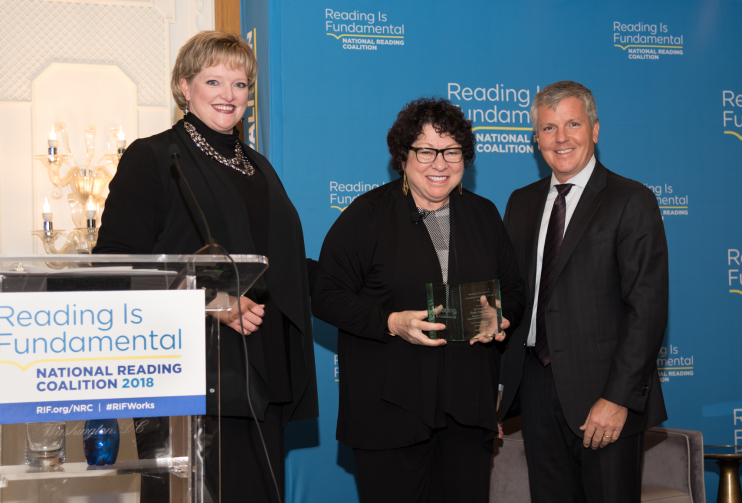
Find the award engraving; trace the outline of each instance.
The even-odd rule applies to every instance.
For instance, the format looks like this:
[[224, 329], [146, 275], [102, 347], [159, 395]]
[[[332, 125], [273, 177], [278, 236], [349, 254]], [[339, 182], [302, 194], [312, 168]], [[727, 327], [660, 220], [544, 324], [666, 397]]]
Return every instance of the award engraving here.
[[429, 331], [429, 339], [444, 339], [448, 341], [468, 341], [479, 335], [493, 335], [499, 333], [502, 320], [499, 280], [491, 280], [459, 285], [433, 284], [426, 285], [428, 305], [428, 321], [432, 323], [442, 323], [446, 325], [446, 329], [441, 331]]

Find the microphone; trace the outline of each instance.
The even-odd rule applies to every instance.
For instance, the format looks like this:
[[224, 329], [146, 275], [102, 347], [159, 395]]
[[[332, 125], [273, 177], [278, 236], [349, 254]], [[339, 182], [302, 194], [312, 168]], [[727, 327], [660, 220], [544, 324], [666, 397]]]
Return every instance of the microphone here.
[[424, 216], [420, 214], [418, 210], [415, 210], [410, 213], [410, 217], [414, 224], [417, 225], [420, 221], [424, 219]]
[[169, 147], [169, 153], [178, 174], [183, 182], [188, 194], [194, 205], [206, 229], [207, 237], [205, 246], [198, 250], [193, 254], [216, 255], [220, 255], [224, 254], [223, 248], [215, 242], [211, 235], [209, 226], [204, 214], [189, 185], [182, 171], [178, 161], [180, 153], [180, 150], [177, 144], [173, 143]]
[[[175, 166], [179, 176], [182, 180], [192, 201], [198, 212], [206, 229], [207, 237], [205, 246], [194, 253], [197, 255], [225, 255], [232, 263], [236, 279], [237, 289], [240, 292], [240, 279], [238, 270], [234, 261], [224, 248], [217, 244], [214, 240], [211, 235], [209, 226], [204, 214], [189, 185], [181, 169], [178, 161], [180, 150], [177, 144], [173, 143], [169, 147], [169, 153]], [[250, 395], [250, 367], [246, 339], [245, 337], [240, 337], [245, 360], [245, 367], [246, 389], [248, 403], [253, 416], [256, 417]], [[263, 435], [259, 424], [257, 424], [258, 431], [277, 495], [279, 503], [281, 503], [282, 499], [268, 453]], [[238, 308], [240, 328], [244, 334], [243, 317], [243, 312], [240, 301], [236, 303]], [[210, 302], [209, 295], [217, 290], [207, 290], [207, 303]]]

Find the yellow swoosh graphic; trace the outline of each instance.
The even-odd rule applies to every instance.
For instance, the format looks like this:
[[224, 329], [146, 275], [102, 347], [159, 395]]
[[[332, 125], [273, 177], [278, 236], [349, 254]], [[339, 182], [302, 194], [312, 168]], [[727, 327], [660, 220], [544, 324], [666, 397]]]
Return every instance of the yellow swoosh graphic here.
[[331, 206], [331, 208], [333, 208], [337, 209], [342, 212], [348, 207], [346, 206], [347, 207]]
[[686, 209], [689, 207], [687, 206], [659, 206], [660, 209]]
[[534, 128], [524, 127], [500, 127], [484, 126], [480, 126], [478, 127], [472, 128], [472, 131], [481, 130], [504, 130], [525, 131], [532, 131], [533, 129]]
[[740, 139], [742, 142], [742, 136], [736, 132], [732, 131], [724, 131], [724, 134], [729, 134], [737, 136], [739, 140]]
[[615, 47], [619, 47], [623, 50], [624, 50], [630, 47], [639, 47], [660, 48], [664, 48], [681, 49], [684, 47], [682, 46], [677, 46], [655, 45], [631, 45], [623, 46], [616, 44], [614, 44]]
[[34, 365], [42, 363], [71, 362], [98, 361], [132, 360], [157, 359], [166, 359], [181, 358], [181, 355], [168, 355], [164, 356], [149, 356], [115, 357], [93, 358], [83, 358], [61, 359], [44, 359], [31, 362], [25, 366], [13, 361], [0, 361], [0, 364], [10, 364], [16, 366], [24, 372]]
[[693, 369], [693, 367], [666, 367], [662, 368], [658, 368], [658, 370], [684, 370]]
[[732, 293], [736, 293], [742, 295], [742, 291], [738, 290], [731, 290], [728, 292]]
[[346, 34], [336, 35], [332, 33], [326, 33], [327, 35], [332, 36], [339, 40], [341, 37], [351, 36], [363, 38], [387, 38], [404, 39], [404, 36], [382, 36], [367, 34]]

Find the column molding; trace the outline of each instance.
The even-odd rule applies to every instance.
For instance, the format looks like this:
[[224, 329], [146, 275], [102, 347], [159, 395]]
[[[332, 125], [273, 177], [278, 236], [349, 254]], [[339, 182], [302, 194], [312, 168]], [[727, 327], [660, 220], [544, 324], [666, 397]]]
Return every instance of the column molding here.
[[[215, 29], [234, 34], [242, 37], [241, 28], [241, 19], [240, 0], [214, 0], [214, 7]], [[240, 139], [244, 142], [244, 130], [243, 123], [239, 121], [237, 128], [240, 134]]]

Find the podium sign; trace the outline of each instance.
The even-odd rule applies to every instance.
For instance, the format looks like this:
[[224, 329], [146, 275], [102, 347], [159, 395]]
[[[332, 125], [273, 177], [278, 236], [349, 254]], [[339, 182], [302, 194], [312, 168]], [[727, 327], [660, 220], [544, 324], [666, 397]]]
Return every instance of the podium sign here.
[[[499, 327], [502, 321], [499, 281], [495, 280], [458, 285], [432, 284], [426, 284], [428, 307], [428, 321], [432, 323], [442, 323], [446, 325], [446, 329], [442, 331], [430, 331], [429, 335], [430, 339], [445, 339], [449, 341], [468, 341], [478, 335], [486, 334], [491, 335], [500, 331]], [[486, 301], [483, 306], [482, 299]]]
[[[206, 483], [206, 478], [221, 471], [222, 455], [221, 428], [221, 384], [232, 385], [231, 379], [222, 379], [221, 362], [222, 325], [212, 314], [231, 309], [268, 267], [268, 258], [257, 255], [72, 255], [0, 256], [0, 394], [0, 501], [95, 500], [97, 495], [124, 494], [139, 486], [138, 478], [169, 488], [170, 498], [156, 496], [157, 502], [202, 503], [221, 499], [219, 479]], [[89, 467], [85, 450], [91, 447], [85, 431], [96, 430], [94, 443], [113, 441], [110, 424], [106, 429], [108, 437], [98, 429], [102, 419], [117, 421], [119, 452], [113, 465]], [[207, 416], [207, 395], [214, 406], [215, 421]]]
[[160, 291], [86, 291], [1, 293], [0, 298], [0, 382], [6, 383], [0, 388], [0, 424], [136, 417], [197, 415], [206, 413], [206, 399], [204, 289]]

